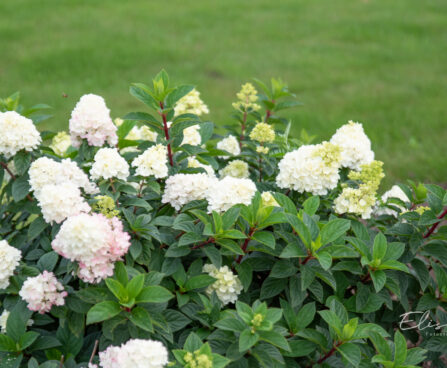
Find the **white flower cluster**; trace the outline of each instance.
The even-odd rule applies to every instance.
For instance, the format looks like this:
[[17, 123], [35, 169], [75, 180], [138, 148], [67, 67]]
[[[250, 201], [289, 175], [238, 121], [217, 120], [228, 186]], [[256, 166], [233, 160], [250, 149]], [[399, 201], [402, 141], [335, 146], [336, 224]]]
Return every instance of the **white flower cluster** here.
[[122, 180], [126, 180], [129, 175], [129, 166], [126, 160], [121, 156], [116, 148], [100, 148], [95, 155], [93, 164], [90, 172], [92, 179], [97, 180], [101, 178], [106, 179], [117, 178]]
[[80, 188], [83, 188], [85, 192], [91, 194], [97, 191], [96, 186], [90, 182], [87, 175], [70, 159], [65, 159], [60, 163], [45, 157], [41, 157], [32, 163], [29, 171], [30, 179], [30, 184], [41, 208], [43, 216], [46, 222], [51, 223], [53, 222], [60, 223], [70, 216], [76, 215], [82, 212], [89, 212], [90, 208], [84, 199], [81, 194]]
[[350, 121], [338, 129], [331, 139], [330, 142], [340, 147], [342, 159], [341, 162], [342, 167], [346, 167], [355, 170], [360, 170], [362, 165], [371, 163], [374, 159], [374, 153], [371, 149], [371, 143], [364, 131], [362, 124]]
[[299, 192], [309, 192], [315, 195], [325, 195], [330, 190], [336, 187], [339, 180], [340, 158], [337, 154], [337, 147], [327, 142], [316, 145], [303, 145], [297, 150], [286, 153], [279, 163], [279, 173], [276, 179], [277, 185], [281, 188], [286, 188], [295, 190]]
[[213, 167], [210, 165], [203, 164], [200, 162], [194, 157], [188, 157], [188, 168], [202, 168], [206, 171], [208, 175], [214, 177], [215, 175], [215, 173]]
[[54, 222], [59, 223], [63, 222], [68, 217], [76, 215], [83, 212], [89, 212], [91, 209], [82, 196], [79, 188], [74, 184], [70, 182], [66, 182], [57, 185], [49, 184], [50, 185], [45, 185], [38, 195], [38, 202], [41, 209], [44, 220], [48, 223]]
[[168, 175], [167, 156], [167, 150], [165, 146], [161, 144], [158, 144], [151, 147], [146, 150], [140, 155], [133, 160], [132, 165], [134, 167], [136, 167], [136, 174], [145, 177], [153, 175], [157, 178], [163, 178]]
[[117, 129], [110, 116], [110, 111], [107, 107], [103, 98], [100, 96], [92, 94], [88, 94], [83, 96], [82, 96], [72, 112], [69, 124], [69, 128], [73, 147], [79, 147], [82, 139], [87, 139], [88, 145], [102, 147], [106, 141], [111, 145], [116, 145], [118, 141], [118, 138], [116, 133]]
[[208, 210], [209, 212], [213, 211], [222, 212], [227, 210], [237, 204], [242, 204], [249, 205], [256, 192], [256, 185], [249, 179], [241, 179], [228, 176], [218, 181], [215, 181], [209, 188], [206, 194], [206, 198], [208, 202]]
[[125, 138], [127, 140], [143, 140], [147, 141], [156, 142], [156, 141], [158, 134], [150, 129], [150, 128], [144, 125], [140, 127], [136, 126], [132, 128]]
[[212, 264], [205, 264], [203, 267], [203, 271], [207, 273], [212, 277], [216, 279], [216, 281], [206, 289], [207, 294], [211, 295], [214, 291], [221, 302], [225, 305], [231, 303], [235, 303], [237, 299], [243, 288], [238, 276], [231, 271], [227, 265], [223, 266], [218, 269]]
[[[137, 141], [145, 141], [156, 142], [158, 134], [150, 129], [149, 127], [145, 125], [139, 126], [135, 125], [125, 137], [126, 140]], [[130, 152], [139, 152], [137, 146], [131, 145], [133, 146], [129, 146], [119, 149], [122, 154]], [[115, 118], [114, 122], [117, 127], [121, 126], [123, 123], [125, 121], [119, 118]]]
[[188, 145], [197, 146], [201, 144], [200, 126], [198, 125], [193, 125], [183, 130], [183, 139], [181, 145], [188, 144]]
[[62, 284], [60, 283], [52, 272], [44, 271], [36, 277], [31, 277], [25, 280], [19, 294], [22, 299], [28, 303], [28, 309], [43, 314], [50, 311], [53, 305], [60, 306], [66, 304], [64, 299], [67, 295], [67, 293], [64, 289]]
[[233, 160], [225, 167], [219, 171], [219, 175], [223, 178], [223, 177], [230, 176], [236, 178], [248, 178], [249, 176], [249, 168], [247, 163], [241, 160]]
[[[7, 332], [7, 323], [10, 313], [11, 312], [5, 309], [0, 316], [0, 331], [1, 333], [6, 334]], [[26, 325], [29, 327], [33, 325], [34, 323], [35, 322], [31, 319], [29, 319]]]
[[152, 340], [132, 339], [118, 347], [119, 346], [110, 346], [104, 351], [99, 353], [100, 361], [100, 366], [103, 368], [164, 368], [168, 363], [168, 352], [165, 346], [161, 342]]
[[[395, 198], [399, 199], [404, 202], [409, 202], [410, 200], [402, 189], [398, 185], [394, 185], [391, 189], [383, 194], [381, 198], [383, 203], [386, 204], [390, 198]], [[398, 212], [394, 210], [383, 205], [381, 206], [377, 202], [377, 207], [374, 212], [376, 216], [384, 215], [388, 215], [398, 217]], [[407, 210], [402, 206], [393, 203], [392, 206], [399, 208], [401, 212]]]
[[41, 138], [39, 133], [34, 125], [32, 120], [22, 116], [14, 111], [8, 111], [6, 112], [0, 112], [0, 154], [4, 155], [8, 158], [13, 156], [18, 152], [22, 150], [31, 151], [36, 148], [41, 142]]
[[[226, 151], [235, 156], [239, 155], [241, 152], [240, 148], [239, 143], [236, 137], [229, 135], [229, 136], [225, 138], [220, 141], [216, 144], [217, 149]], [[230, 156], [222, 156], [219, 158], [227, 158]]]
[[197, 90], [193, 89], [186, 95], [179, 100], [176, 104], [174, 108], [175, 116], [188, 113], [194, 114], [200, 116], [200, 115], [209, 113], [209, 109], [200, 98], [200, 94]]
[[166, 187], [162, 199], [162, 203], [170, 203], [176, 210], [180, 210], [183, 205], [192, 201], [204, 199], [206, 198], [206, 193], [210, 186], [214, 184], [217, 180], [204, 173], [198, 173], [196, 174], [177, 174], [169, 177], [166, 181]]
[[78, 188], [82, 188], [86, 193], [91, 194], [97, 193], [98, 189], [94, 184], [90, 182], [88, 176], [79, 168], [75, 162], [69, 159], [65, 159], [60, 162], [54, 160], [46, 157], [41, 157], [32, 163], [29, 170], [29, 174], [30, 178], [29, 183], [36, 195], [42, 190], [44, 186], [49, 184], [58, 185], [67, 182], [75, 184]]
[[126, 254], [130, 244], [130, 235], [123, 231], [123, 224], [118, 218], [114, 217], [110, 219], [101, 214], [93, 213], [95, 214], [80, 214], [76, 216], [70, 217], [65, 221], [52, 243], [53, 249], [59, 254], [66, 258], [79, 263], [80, 269], [78, 273], [79, 277], [86, 282], [92, 283], [99, 282], [103, 279], [113, 274], [114, 266], [114, 262], [120, 260], [122, 256]]
[[0, 268], [0, 289], [6, 289], [9, 285], [9, 279], [13, 274], [16, 267], [18, 266], [21, 259], [21, 251], [9, 245], [6, 240], [0, 240], [0, 261], [1, 259]]

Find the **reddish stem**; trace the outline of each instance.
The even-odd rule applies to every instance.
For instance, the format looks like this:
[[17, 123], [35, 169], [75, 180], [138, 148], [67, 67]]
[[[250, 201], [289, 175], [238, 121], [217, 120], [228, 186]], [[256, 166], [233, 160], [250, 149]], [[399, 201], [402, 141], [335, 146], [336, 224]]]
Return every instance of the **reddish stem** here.
[[208, 244], [216, 242], [215, 241], [215, 239], [211, 237], [207, 240], [208, 241], [203, 242], [192, 247], [191, 249], [197, 249], [202, 247]]
[[99, 340], [96, 340], [94, 346], [92, 353], [90, 357], [89, 363], [90, 365], [93, 361], [94, 357], [96, 354], [97, 348], [98, 350]]
[[[333, 345], [333, 346], [329, 352], [328, 352], [316, 362], [316, 364], [320, 364], [322, 363], [330, 357], [336, 352], [337, 347], [338, 347], [343, 344], [340, 342]], [[312, 368], [314, 364], [313, 362], [308, 368]]]
[[[248, 246], [249, 241], [250, 241], [252, 236], [256, 230], [254, 227], [252, 228], [250, 228], [248, 235], [243, 244], [241, 248], [242, 249], [245, 254]], [[236, 263], [240, 264], [241, 261], [243, 257], [242, 255], [239, 255], [236, 260]]]
[[[430, 227], [430, 228], [427, 232], [423, 237], [425, 239], [432, 235], [436, 229], [442, 221], [439, 221], [438, 221]], [[447, 215], [447, 207], [438, 217], [439, 220], [440, 220]]]
[[241, 127], [241, 134], [239, 139], [239, 143], [241, 149], [242, 147], [242, 142], [244, 138], [245, 126], [247, 118], [247, 112], [245, 111], [243, 115], [243, 121]]
[[[2, 162], [0, 162], [0, 166], [4, 168], [14, 181], [16, 178], [16, 177], [8, 167], [6, 163]], [[33, 199], [28, 193], [26, 197], [29, 201], [31, 201], [32, 203]]]
[[310, 254], [303, 260], [304, 261], [300, 264], [304, 265], [310, 260], [316, 258]]
[[[169, 135], [169, 128], [167, 122], [166, 114], [165, 114], [162, 112], [161, 113], [161, 114], [163, 121], [165, 137], [168, 142], [170, 138]], [[169, 161], [171, 166], [173, 166], [173, 159], [171, 147], [170, 143], [167, 144], [168, 155]], [[164, 107], [163, 102], [160, 101], [159, 103], [161, 110], [163, 110]]]

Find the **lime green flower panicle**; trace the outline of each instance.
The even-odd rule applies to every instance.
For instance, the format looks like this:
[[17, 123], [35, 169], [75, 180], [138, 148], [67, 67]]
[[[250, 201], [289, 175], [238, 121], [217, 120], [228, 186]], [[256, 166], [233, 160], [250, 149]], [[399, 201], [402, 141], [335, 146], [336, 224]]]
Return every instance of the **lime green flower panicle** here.
[[351, 171], [348, 175], [349, 179], [359, 181], [363, 184], [368, 186], [372, 191], [376, 192], [380, 185], [381, 180], [384, 178], [383, 167], [383, 162], [375, 160], [368, 164], [361, 165], [361, 171]]
[[279, 205], [271, 193], [272, 192], [266, 191], [261, 194], [262, 204], [265, 206], [274, 206], [279, 207]]
[[203, 353], [199, 350], [197, 350], [193, 353], [189, 353], [191, 352], [186, 353], [183, 359], [187, 363], [186, 367], [191, 368], [212, 368], [213, 366], [212, 358], [208, 355]]
[[275, 132], [271, 125], [261, 122], [259, 124], [258, 122], [250, 133], [250, 139], [262, 143], [270, 143], [274, 141], [275, 137]]
[[258, 153], [267, 154], [269, 153], [269, 148], [264, 146], [257, 146], [256, 148], [256, 152]]
[[71, 140], [70, 136], [67, 132], [63, 131], [62, 131], [58, 133], [53, 137], [50, 147], [58, 156], [64, 156], [66, 152], [71, 145]]
[[96, 196], [95, 198], [97, 201], [92, 207], [94, 211], [96, 211], [102, 214], [108, 218], [114, 218], [112, 217], [118, 216], [119, 212], [116, 208], [114, 200], [109, 196]]
[[245, 83], [242, 87], [241, 91], [237, 95], [238, 101], [233, 103], [232, 106], [237, 110], [244, 112], [251, 110], [256, 111], [260, 109], [260, 105], [256, 104], [258, 100], [257, 91], [254, 86], [250, 83]]
[[319, 146], [321, 146], [315, 153], [315, 155], [321, 157], [327, 167], [339, 167], [341, 162], [341, 148], [337, 145], [333, 144], [329, 142], [324, 142]]

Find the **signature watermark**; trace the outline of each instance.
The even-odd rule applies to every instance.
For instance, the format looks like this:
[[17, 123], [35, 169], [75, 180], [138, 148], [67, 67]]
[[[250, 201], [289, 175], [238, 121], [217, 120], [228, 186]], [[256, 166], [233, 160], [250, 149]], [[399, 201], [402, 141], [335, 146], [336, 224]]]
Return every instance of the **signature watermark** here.
[[402, 331], [407, 330], [415, 330], [424, 331], [424, 334], [427, 334], [431, 336], [447, 336], [447, 331], [443, 332], [443, 328], [447, 326], [447, 324], [441, 324], [432, 319], [429, 311], [411, 311], [400, 315], [401, 319], [399, 323], [399, 327]]

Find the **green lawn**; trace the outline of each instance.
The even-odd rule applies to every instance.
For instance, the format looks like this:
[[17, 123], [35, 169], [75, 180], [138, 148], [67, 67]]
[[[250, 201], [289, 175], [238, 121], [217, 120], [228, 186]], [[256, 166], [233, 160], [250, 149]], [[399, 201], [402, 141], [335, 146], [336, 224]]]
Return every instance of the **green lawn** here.
[[338, 126], [350, 119], [361, 121], [372, 140], [378, 159], [383, 160], [389, 184], [394, 180], [409, 178], [445, 183], [447, 179], [447, 0], [442, 0], [215, 0], [126, 0], [0, 0], [0, 97], [18, 90], [22, 92], [26, 104], [45, 102], [55, 107], [55, 117], [44, 127], [63, 128], [67, 126], [70, 112], [81, 95], [90, 92], [103, 95], [115, 117], [142, 106], [127, 93], [130, 82], [146, 81], [164, 67], [175, 81], [196, 83], [211, 111], [210, 118], [218, 124], [230, 123], [231, 103], [241, 83], [252, 77], [267, 79], [273, 76], [285, 79], [304, 105], [289, 113], [296, 132], [304, 128], [323, 139], [328, 139]]

